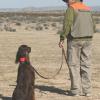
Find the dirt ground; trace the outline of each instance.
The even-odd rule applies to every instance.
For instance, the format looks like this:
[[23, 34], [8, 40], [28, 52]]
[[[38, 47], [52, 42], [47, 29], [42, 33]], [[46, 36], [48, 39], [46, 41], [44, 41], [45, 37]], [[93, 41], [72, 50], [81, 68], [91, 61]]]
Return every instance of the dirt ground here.
[[[0, 35], [0, 100], [11, 100], [11, 97], [16, 84], [16, 78], [18, 66], [14, 63], [15, 59], [15, 56], [18, 48], [21, 44], [25, 44], [29, 45], [32, 49], [32, 51], [30, 55], [31, 62], [34, 67], [43, 75], [47, 77], [51, 77], [56, 73], [60, 66], [61, 62], [61, 50], [58, 46], [59, 39], [59, 35], [56, 34], [56, 31], [36, 31], [32, 32], [9, 32], [11, 33], [5, 32], [1, 32]], [[93, 92], [92, 90], [93, 96], [89, 97], [86, 97], [82, 96], [76, 97], [68, 96], [66, 93], [66, 91], [70, 89], [70, 82], [69, 77], [68, 68], [65, 62], [64, 63], [63, 67], [59, 75], [52, 79], [46, 80], [41, 78], [36, 75], [35, 85], [36, 83], [35, 94], [36, 100], [100, 100], [100, 46], [100, 33], [96, 33], [94, 36], [93, 43], [93, 57], [92, 76], [92, 80]], [[65, 48], [66, 46], [66, 41], [65, 43]]]

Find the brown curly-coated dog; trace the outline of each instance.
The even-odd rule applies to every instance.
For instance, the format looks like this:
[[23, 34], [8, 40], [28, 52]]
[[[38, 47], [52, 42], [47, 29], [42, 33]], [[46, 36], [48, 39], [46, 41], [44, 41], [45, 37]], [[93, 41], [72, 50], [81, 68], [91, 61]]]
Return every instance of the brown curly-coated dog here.
[[18, 73], [17, 78], [17, 84], [12, 96], [12, 100], [35, 100], [34, 87], [35, 87], [34, 85], [35, 79], [35, 75], [34, 68], [31, 66], [29, 58], [29, 53], [31, 52], [31, 48], [26, 45], [21, 45], [18, 50], [16, 56], [16, 61], [14, 62], [19, 63]]

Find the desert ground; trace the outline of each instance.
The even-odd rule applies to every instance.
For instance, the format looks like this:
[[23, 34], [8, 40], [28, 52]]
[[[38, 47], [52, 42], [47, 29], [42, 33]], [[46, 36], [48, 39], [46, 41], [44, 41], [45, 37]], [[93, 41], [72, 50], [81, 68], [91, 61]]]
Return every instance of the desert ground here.
[[[20, 45], [25, 44], [31, 47], [32, 50], [30, 54], [30, 59], [33, 66], [43, 75], [47, 77], [52, 77], [54, 78], [48, 80], [40, 78], [37, 74], [36, 76], [35, 85], [35, 96], [36, 100], [100, 100], [100, 46], [100, 33], [98, 32], [94, 34], [93, 43], [93, 47], [92, 51], [93, 51], [92, 55], [93, 60], [91, 61], [93, 62], [92, 69], [92, 88], [93, 86], [92, 93], [93, 95], [90, 97], [86, 97], [82, 96], [76, 97], [68, 96], [66, 91], [70, 89], [70, 81], [68, 68], [65, 61], [64, 62], [63, 67], [60, 73], [55, 77], [52, 76], [55, 75], [55, 74], [60, 67], [61, 63], [61, 50], [58, 46], [59, 40], [59, 34], [57, 34], [57, 29], [62, 26], [55, 26], [59, 24], [60, 23], [53, 24], [52, 25], [50, 21], [48, 25], [46, 24], [43, 26], [48, 27], [44, 30], [43, 31], [40, 27], [38, 31], [35, 27], [35, 30], [24, 30], [25, 28], [25, 23], [22, 27], [16, 26], [17, 31], [11, 32], [3, 30], [0, 33], [0, 100], [11, 100], [11, 97], [14, 89], [16, 85], [16, 79], [18, 67], [19, 66], [15, 64], [15, 58], [17, 50]], [[98, 29], [100, 28], [100, 24], [97, 24]], [[66, 46], [66, 40], [65, 43], [65, 49], [67, 49]], [[51, 24], [53, 27], [53, 28], [50, 26]], [[24, 29], [23, 27], [24, 25]]]

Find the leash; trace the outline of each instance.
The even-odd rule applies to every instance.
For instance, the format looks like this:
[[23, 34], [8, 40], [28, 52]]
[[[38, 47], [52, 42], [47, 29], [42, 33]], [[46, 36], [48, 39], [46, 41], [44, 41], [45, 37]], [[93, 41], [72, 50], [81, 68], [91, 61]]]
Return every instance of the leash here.
[[68, 64], [67, 59], [64, 47], [62, 47], [62, 55], [64, 56], [67, 66]]
[[56, 73], [56, 74], [51, 77], [46, 77], [42, 75], [33, 67], [35, 72], [37, 73], [37, 75], [44, 79], [52, 79], [56, 77], [60, 72], [63, 66], [63, 56], [65, 59], [67, 65], [67, 59], [64, 47], [62, 47], [62, 56], [61, 65], [59, 69]]

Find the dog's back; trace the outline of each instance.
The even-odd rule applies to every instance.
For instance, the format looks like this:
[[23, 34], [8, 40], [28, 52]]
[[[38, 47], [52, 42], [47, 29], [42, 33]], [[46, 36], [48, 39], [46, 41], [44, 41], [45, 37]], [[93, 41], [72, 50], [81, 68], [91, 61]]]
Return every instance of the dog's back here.
[[20, 64], [22, 65], [19, 65], [17, 79], [17, 85], [14, 91], [13, 95], [12, 100], [34, 100], [34, 85], [35, 75], [31, 67], [33, 66], [25, 64], [24, 64]]

